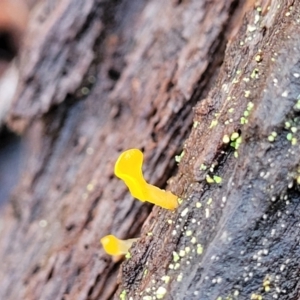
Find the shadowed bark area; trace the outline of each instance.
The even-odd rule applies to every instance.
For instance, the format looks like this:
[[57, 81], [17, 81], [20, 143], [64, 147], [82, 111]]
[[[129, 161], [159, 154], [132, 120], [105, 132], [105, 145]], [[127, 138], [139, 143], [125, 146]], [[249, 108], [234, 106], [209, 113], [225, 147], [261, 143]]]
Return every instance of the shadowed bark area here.
[[[9, 127], [24, 134], [27, 150], [21, 178], [1, 218], [0, 231], [2, 265], [0, 269], [0, 299], [11, 299], [179, 299], [296, 299], [298, 294], [298, 217], [297, 208], [299, 195], [297, 186], [299, 157], [299, 144], [297, 138], [300, 85], [299, 40], [299, 7], [291, 1], [263, 1], [259, 7], [249, 6], [243, 23], [237, 21], [244, 12], [238, 1], [164, 1], [157, 1], [65, 0], [49, 5], [42, 5], [33, 17], [21, 59], [22, 71], [18, 92], [9, 119]], [[164, 188], [169, 177], [169, 188], [183, 200], [180, 206], [174, 213], [155, 207], [149, 217], [151, 206], [132, 199], [122, 182], [113, 176], [114, 163], [120, 152], [129, 148], [141, 148], [145, 155], [144, 169], [146, 178], [152, 183]], [[99, 243], [99, 238], [111, 233], [121, 238], [137, 237], [146, 219], [140, 239], [130, 250], [131, 258], [123, 262], [118, 280], [120, 261], [115, 261], [106, 255]], [[222, 66], [227, 36], [241, 25], [241, 31], [231, 37]], [[173, 157], [184, 151], [178, 170]]]

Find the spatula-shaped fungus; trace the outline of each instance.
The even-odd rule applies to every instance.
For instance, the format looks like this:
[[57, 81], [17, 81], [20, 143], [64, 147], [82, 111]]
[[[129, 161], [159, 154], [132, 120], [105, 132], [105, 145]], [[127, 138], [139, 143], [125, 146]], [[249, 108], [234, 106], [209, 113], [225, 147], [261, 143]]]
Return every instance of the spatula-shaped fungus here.
[[140, 150], [136, 149], [129, 149], [121, 154], [116, 162], [115, 167], [115, 175], [124, 181], [130, 192], [132, 196], [142, 201], [147, 201], [164, 208], [172, 210], [177, 208], [178, 204], [177, 197], [169, 191], [163, 190], [146, 182], [143, 176], [142, 170], [143, 158], [143, 154]]
[[110, 255], [116, 256], [120, 255], [124, 255], [127, 253], [133, 242], [137, 241], [137, 239], [120, 240], [113, 235], [108, 235], [106, 236], [102, 237], [100, 241], [105, 251]]

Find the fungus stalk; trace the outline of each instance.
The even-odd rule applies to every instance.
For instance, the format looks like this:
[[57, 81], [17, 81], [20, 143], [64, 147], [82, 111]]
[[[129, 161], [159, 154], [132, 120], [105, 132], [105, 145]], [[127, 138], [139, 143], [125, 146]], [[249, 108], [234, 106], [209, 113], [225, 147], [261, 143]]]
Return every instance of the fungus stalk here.
[[143, 154], [140, 150], [136, 149], [130, 149], [123, 152], [119, 157], [115, 165], [115, 174], [118, 178], [122, 179], [128, 188], [132, 196], [138, 199], [143, 202], [147, 201], [164, 208], [172, 210], [177, 208], [178, 204], [177, 197], [169, 191], [166, 191], [147, 183], [144, 178], [142, 172]]

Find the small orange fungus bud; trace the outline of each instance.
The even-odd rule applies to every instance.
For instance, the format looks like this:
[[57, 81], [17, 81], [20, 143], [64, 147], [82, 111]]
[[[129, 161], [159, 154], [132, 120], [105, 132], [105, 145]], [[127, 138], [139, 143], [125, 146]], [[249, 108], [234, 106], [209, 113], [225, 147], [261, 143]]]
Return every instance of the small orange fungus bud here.
[[142, 201], [147, 201], [164, 208], [172, 210], [177, 208], [178, 204], [177, 197], [169, 191], [166, 191], [147, 183], [144, 178], [142, 172], [143, 154], [140, 150], [136, 149], [130, 149], [123, 152], [119, 157], [115, 165], [115, 175], [124, 181], [130, 192], [132, 196]]
[[100, 241], [105, 251], [110, 255], [116, 256], [119, 255], [124, 255], [127, 253], [133, 242], [135, 242], [137, 239], [120, 240], [113, 235], [108, 235], [104, 237], [100, 239]]

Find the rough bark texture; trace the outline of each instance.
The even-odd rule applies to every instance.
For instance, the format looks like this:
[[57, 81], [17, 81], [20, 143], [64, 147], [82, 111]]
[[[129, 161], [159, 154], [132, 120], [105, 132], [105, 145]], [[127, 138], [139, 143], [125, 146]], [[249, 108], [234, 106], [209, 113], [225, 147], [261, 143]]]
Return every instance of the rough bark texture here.
[[[160, 1], [64, 0], [50, 6], [42, 5], [32, 21], [22, 57], [22, 73], [17, 97], [11, 112], [9, 124], [14, 130], [24, 133], [27, 150], [22, 176], [14, 193], [1, 218], [0, 245], [0, 295], [1, 299], [163, 299], [298, 299], [299, 242], [298, 183], [300, 181], [298, 132], [300, 128], [299, 110], [300, 79], [299, 4], [293, 1], [263, 1], [258, 8], [250, 5], [242, 22], [237, 21], [244, 12], [237, 1]], [[145, 173], [150, 182], [163, 188], [170, 177], [169, 188], [183, 200], [175, 213], [155, 207], [140, 231], [152, 207], [132, 199], [122, 183], [113, 176], [113, 165], [121, 151], [132, 147], [143, 149], [145, 156]], [[130, 251], [131, 257], [122, 264], [118, 284], [117, 280], [120, 264], [106, 255], [98, 242], [100, 238], [109, 233], [125, 238], [141, 235]], [[173, 157], [183, 151], [178, 171]], [[236, 33], [231, 36], [221, 68], [226, 42], [231, 31]]]

